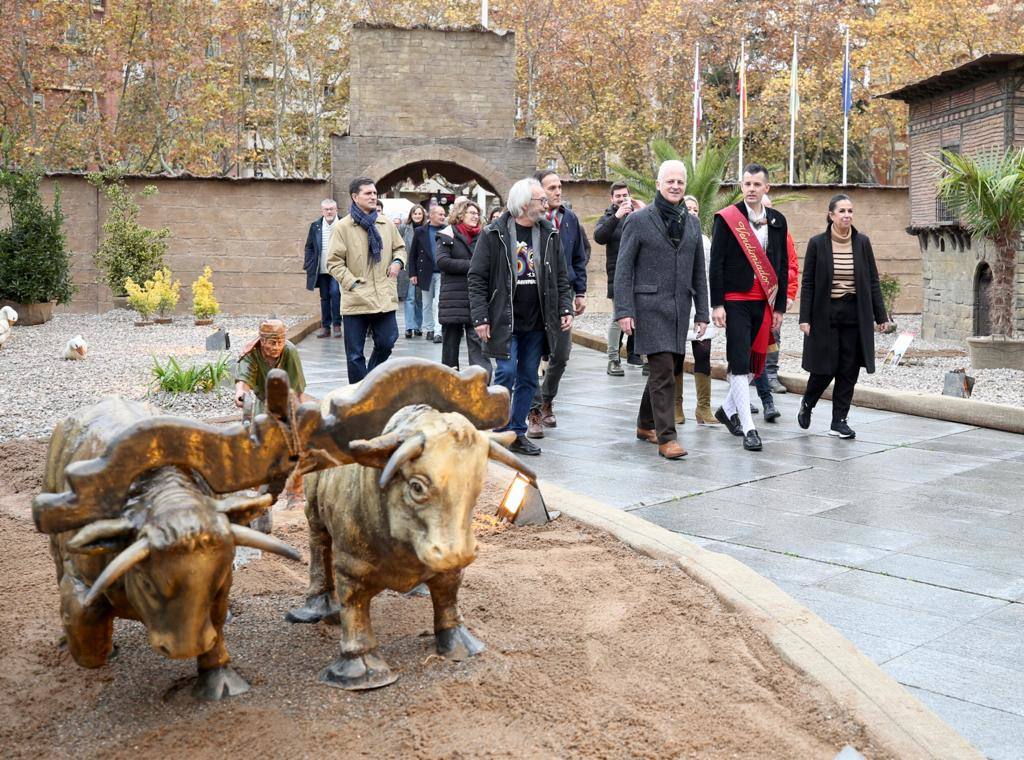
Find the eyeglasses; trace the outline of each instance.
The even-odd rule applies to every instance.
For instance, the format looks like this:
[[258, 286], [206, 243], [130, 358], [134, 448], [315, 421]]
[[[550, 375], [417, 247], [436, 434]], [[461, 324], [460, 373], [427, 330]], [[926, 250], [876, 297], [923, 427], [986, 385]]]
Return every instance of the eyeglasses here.
[[542, 196], [544, 197], [531, 197], [531, 202], [547, 202], [547, 200], [546, 196]]

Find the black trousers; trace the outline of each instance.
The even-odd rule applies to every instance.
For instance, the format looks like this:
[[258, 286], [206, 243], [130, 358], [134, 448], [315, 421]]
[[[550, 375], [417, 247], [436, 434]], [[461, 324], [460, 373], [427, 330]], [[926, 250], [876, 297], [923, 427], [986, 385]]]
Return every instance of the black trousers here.
[[[837, 347], [837, 360], [834, 374], [823, 374], [811, 373], [803, 399], [807, 406], [813, 408], [834, 378], [835, 384], [832, 394], [832, 422], [836, 423], [846, 419], [850, 409], [860, 369], [863, 363], [863, 352], [860, 340], [860, 332], [857, 314], [857, 297], [847, 298], [833, 299], [830, 305], [830, 328], [834, 343]], [[812, 324], [812, 330], [821, 328]]]
[[768, 307], [767, 301], [727, 301], [723, 304], [726, 312], [726, 350], [729, 373], [736, 376], [750, 374], [750, 352], [763, 321], [765, 312]]
[[691, 348], [694, 362], [694, 366], [693, 370], [695, 374], [702, 374], [711, 375], [711, 369], [710, 361], [711, 355], [711, 339], [696, 341], [691, 341]]
[[647, 355], [650, 373], [641, 401], [637, 419], [637, 427], [647, 430], [656, 430], [659, 445], [676, 439], [674, 406], [675, 396], [675, 375], [682, 372], [684, 355], [668, 352], [660, 352]]
[[441, 363], [449, 367], [459, 369], [459, 358], [461, 339], [465, 333], [469, 364], [484, 367], [488, 372], [489, 378], [493, 373], [490, 360], [484, 355], [482, 343], [473, 326], [468, 323], [441, 324], [442, 347]]

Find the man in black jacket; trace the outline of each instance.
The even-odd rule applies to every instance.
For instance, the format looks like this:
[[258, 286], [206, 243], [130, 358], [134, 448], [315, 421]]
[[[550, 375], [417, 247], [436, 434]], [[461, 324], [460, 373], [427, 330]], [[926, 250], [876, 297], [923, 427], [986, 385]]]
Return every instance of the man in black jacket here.
[[571, 330], [572, 320], [571, 294], [557, 230], [544, 217], [546, 194], [535, 179], [524, 179], [514, 184], [508, 194], [507, 211], [485, 227], [478, 237], [468, 273], [469, 300], [472, 323], [484, 346], [485, 355], [497, 359], [495, 381], [509, 389], [512, 397], [509, 423], [502, 429], [514, 431], [517, 437], [509, 449], [519, 454], [540, 455], [541, 449], [526, 437], [528, 412], [537, 386], [537, 372], [542, 354], [550, 351], [562, 334]]
[[[546, 217], [558, 233], [565, 262], [565, 269], [572, 294], [574, 314], [582, 314], [586, 307], [588, 242], [578, 218], [572, 210], [562, 202], [562, 186], [558, 174], [550, 170], [542, 170], [534, 175], [544, 190], [547, 202]], [[528, 437], [533, 438], [543, 438], [545, 427], [556, 428], [557, 422], [553, 409], [553, 402], [557, 395], [560, 380], [566, 368], [572, 345], [571, 332], [558, 335], [556, 342], [549, 347], [549, 363], [542, 382], [534, 398], [528, 421]]]
[[[769, 189], [769, 173], [763, 165], [751, 164], [744, 168], [741, 185], [743, 200], [718, 212], [715, 217], [711, 246], [709, 280], [713, 322], [717, 327], [726, 329], [729, 394], [714, 416], [733, 434], [744, 438], [743, 447], [750, 451], [761, 451], [762, 443], [751, 416], [749, 383], [752, 377], [762, 374], [772, 331], [779, 331], [787, 304], [788, 259], [786, 242], [788, 229], [785, 217], [761, 202]], [[766, 282], [775, 285], [772, 303], [766, 294]], [[739, 243], [739, 235], [747, 239], [749, 250]], [[755, 272], [754, 262], [761, 267], [760, 273]]]
[[[606, 247], [607, 298], [614, 299], [614, 282], [619, 246], [625, 221], [628, 215], [634, 211], [644, 208], [644, 202], [631, 199], [628, 186], [624, 182], [618, 181], [611, 185], [611, 204], [595, 225], [594, 234], [594, 241]], [[607, 341], [608, 349], [608, 363], [607, 374], [614, 376], [624, 376], [619, 353], [623, 332], [614, 318], [609, 325]], [[629, 336], [628, 344], [632, 346], [632, 336]]]
[[304, 266], [307, 290], [319, 289], [321, 306], [321, 328], [316, 335], [317, 339], [330, 337], [332, 329], [335, 338], [342, 337], [340, 306], [340, 285], [326, 270], [327, 246], [337, 215], [337, 203], [332, 199], [324, 199], [321, 203], [322, 216], [310, 225], [304, 251]]

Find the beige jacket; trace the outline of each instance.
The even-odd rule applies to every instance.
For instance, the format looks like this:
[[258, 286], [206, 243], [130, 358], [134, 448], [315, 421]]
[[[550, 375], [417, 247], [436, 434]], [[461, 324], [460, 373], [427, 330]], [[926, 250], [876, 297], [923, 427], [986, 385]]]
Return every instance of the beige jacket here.
[[396, 278], [388, 278], [387, 270], [393, 261], [399, 260], [404, 268], [407, 260], [403, 239], [392, 221], [379, 215], [375, 225], [382, 240], [382, 250], [380, 263], [370, 266], [367, 233], [356, 224], [349, 214], [334, 224], [328, 246], [327, 270], [339, 282], [341, 291], [341, 310], [343, 315], [373, 314], [397, 310], [398, 303]]

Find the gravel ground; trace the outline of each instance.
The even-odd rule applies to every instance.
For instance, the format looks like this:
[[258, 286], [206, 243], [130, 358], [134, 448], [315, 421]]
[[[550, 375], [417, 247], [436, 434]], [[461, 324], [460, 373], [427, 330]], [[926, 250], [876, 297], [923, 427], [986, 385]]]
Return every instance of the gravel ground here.
[[[111, 394], [145, 400], [169, 412], [203, 419], [235, 413], [231, 388], [223, 387], [209, 393], [173, 394], [152, 391], [152, 369], [154, 355], [164, 364], [170, 355], [185, 366], [219, 360], [220, 353], [205, 351], [205, 338], [221, 325], [231, 336], [232, 348], [228, 353], [234, 361], [240, 348], [254, 336], [258, 317], [219, 317], [214, 326], [196, 327], [188, 315], [177, 316], [172, 324], [134, 327], [135, 313], [125, 310], [113, 310], [101, 315], [59, 314], [42, 326], [15, 326], [9, 339], [0, 352], [0, 442], [18, 437], [48, 437], [54, 424], [75, 410]], [[80, 333], [88, 344], [88, 357], [78, 362], [62, 359], [67, 341]], [[288, 325], [300, 321], [300, 317], [285, 318]]]
[[[916, 337], [899, 367], [882, 366], [881, 360], [900, 332], [920, 333], [921, 315], [897, 315], [898, 331], [892, 334], [876, 334], [875, 343], [877, 358], [875, 374], [861, 373], [859, 383], [868, 386], [940, 394], [942, 390], [945, 372], [966, 367], [968, 375], [976, 378], [972, 399], [1024, 407], [1024, 372], [1004, 369], [973, 370], [970, 366], [965, 344], [961, 341], [947, 341], [925, 342]], [[802, 337], [795, 317], [789, 315], [783, 325], [780, 367], [783, 372], [800, 373]], [[605, 337], [610, 319], [609, 313], [589, 312], [575, 319], [575, 329]], [[718, 334], [713, 341], [713, 358], [725, 360], [725, 334]]]

